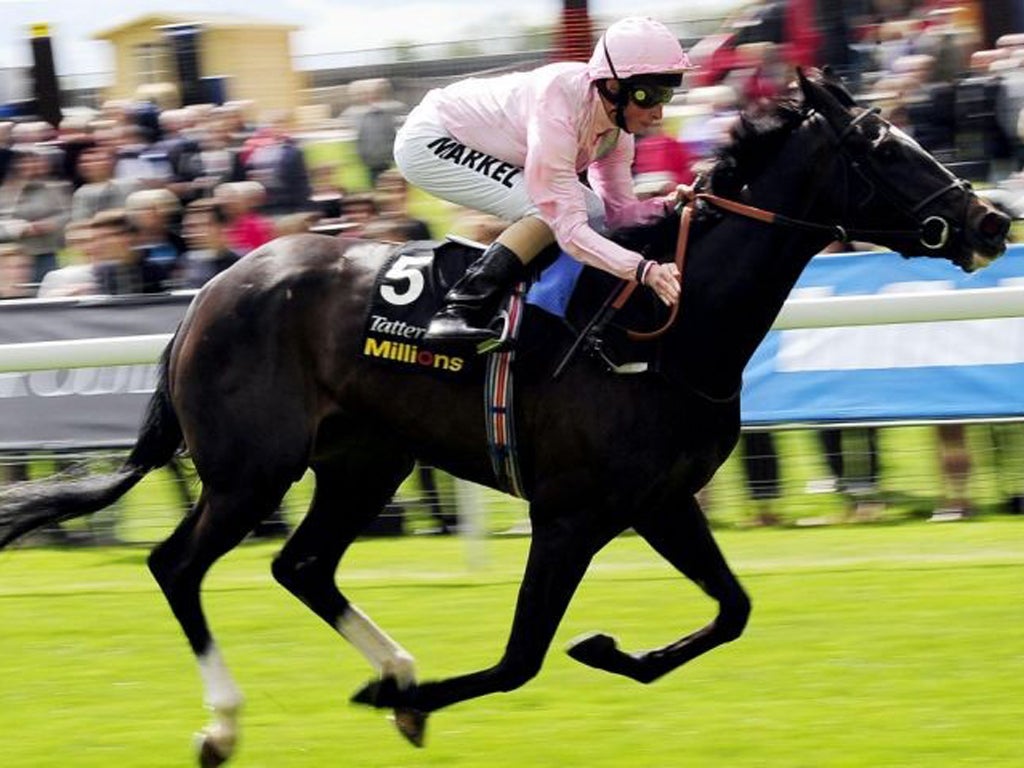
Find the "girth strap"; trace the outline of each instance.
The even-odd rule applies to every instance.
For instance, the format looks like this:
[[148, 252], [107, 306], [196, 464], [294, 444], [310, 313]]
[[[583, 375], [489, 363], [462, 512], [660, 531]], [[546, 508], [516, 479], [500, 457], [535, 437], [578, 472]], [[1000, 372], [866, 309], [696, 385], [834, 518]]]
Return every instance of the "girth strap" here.
[[[485, 423], [489, 453], [498, 488], [521, 498], [526, 498], [518, 458], [515, 429], [513, 372], [514, 344], [508, 344], [501, 350], [488, 355], [484, 387]], [[524, 311], [525, 281], [516, 285], [507, 305], [507, 337], [512, 340], [517, 339]]]

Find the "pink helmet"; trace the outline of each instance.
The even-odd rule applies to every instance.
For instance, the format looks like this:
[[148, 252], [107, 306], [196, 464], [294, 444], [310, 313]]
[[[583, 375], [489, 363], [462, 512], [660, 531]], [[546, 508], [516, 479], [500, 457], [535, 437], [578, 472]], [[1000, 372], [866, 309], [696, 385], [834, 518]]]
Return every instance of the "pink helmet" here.
[[588, 65], [591, 81], [610, 78], [625, 79], [640, 75], [679, 74], [692, 67], [676, 36], [661, 23], [648, 17], [627, 17], [611, 25], [597, 43]]

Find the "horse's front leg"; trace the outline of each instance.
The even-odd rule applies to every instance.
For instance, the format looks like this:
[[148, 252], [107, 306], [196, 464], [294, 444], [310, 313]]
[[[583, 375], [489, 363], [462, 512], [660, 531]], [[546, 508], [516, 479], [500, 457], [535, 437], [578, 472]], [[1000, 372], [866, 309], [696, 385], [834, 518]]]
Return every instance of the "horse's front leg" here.
[[619, 649], [614, 638], [603, 634], [592, 634], [573, 643], [568, 650], [570, 656], [588, 665], [625, 676], [643, 683], [649, 683], [709, 650], [739, 637], [747, 622], [751, 608], [749, 599], [725, 560], [711, 534], [706, 519], [695, 499], [689, 498], [682, 510], [659, 505], [635, 521], [634, 528], [656, 551], [719, 603], [719, 612], [716, 618], [706, 626], [662, 648], [636, 653], [626, 653]]
[[614, 534], [597, 537], [582, 515], [572, 520], [544, 521], [542, 515], [533, 515], [533, 533], [527, 565], [521, 586], [509, 639], [501, 659], [494, 665], [486, 669], [442, 680], [428, 682], [403, 690], [384, 681], [373, 681], [352, 697], [354, 702], [382, 708], [408, 709], [428, 713], [461, 701], [497, 692], [511, 691], [523, 685], [538, 673], [555, 632], [593, 556]]

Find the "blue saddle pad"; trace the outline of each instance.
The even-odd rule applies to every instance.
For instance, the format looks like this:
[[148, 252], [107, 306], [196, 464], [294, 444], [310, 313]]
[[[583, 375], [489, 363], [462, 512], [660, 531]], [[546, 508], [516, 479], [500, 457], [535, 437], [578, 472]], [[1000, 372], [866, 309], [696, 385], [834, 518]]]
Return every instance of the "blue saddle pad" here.
[[560, 318], [565, 319], [567, 308], [584, 265], [562, 251], [552, 264], [542, 271], [539, 278], [530, 288], [526, 296], [526, 302], [542, 309]]

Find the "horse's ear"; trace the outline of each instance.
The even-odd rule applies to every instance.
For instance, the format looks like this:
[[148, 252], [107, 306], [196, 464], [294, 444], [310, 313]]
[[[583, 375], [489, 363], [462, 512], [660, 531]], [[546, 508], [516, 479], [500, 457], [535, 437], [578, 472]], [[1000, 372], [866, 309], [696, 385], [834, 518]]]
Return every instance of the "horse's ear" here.
[[829, 87], [820, 74], [816, 72], [814, 77], [808, 77], [803, 68], [797, 67], [798, 82], [806, 105], [810, 108], [824, 115], [833, 125], [845, 123], [848, 119], [848, 106], [839, 100], [833, 91], [834, 87], [843, 93], [841, 86]]

